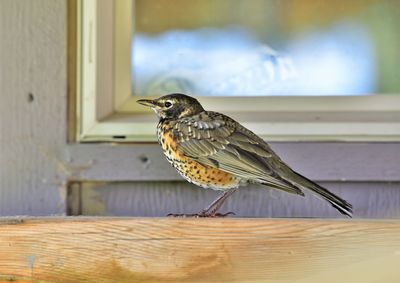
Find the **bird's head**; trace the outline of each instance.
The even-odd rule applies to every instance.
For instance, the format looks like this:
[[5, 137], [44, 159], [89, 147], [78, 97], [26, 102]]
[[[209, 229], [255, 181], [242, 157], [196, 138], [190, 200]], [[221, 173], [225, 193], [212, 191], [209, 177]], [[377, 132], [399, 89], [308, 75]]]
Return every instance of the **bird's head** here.
[[153, 100], [143, 99], [137, 101], [138, 103], [152, 108], [160, 119], [178, 119], [198, 114], [204, 110], [200, 103], [194, 98], [183, 94], [176, 93], [172, 94], [169, 94]]

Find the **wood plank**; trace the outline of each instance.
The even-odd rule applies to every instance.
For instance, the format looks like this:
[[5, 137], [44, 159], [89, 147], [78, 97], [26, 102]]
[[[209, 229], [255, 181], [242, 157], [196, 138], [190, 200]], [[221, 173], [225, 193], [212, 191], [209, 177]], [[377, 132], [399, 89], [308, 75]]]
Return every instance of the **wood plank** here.
[[3, 280], [59, 282], [328, 282], [398, 282], [400, 275], [400, 220], [387, 221], [333, 220], [327, 221], [298, 219], [294, 220], [284, 219], [273, 220], [265, 219], [207, 219], [157, 218], [153, 219], [139, 218], [67, 218], [63, 219], [2, 219], [0, 227], [0, 276]]
[[[69, 215], [108, 216], [163, 217], [170, 213], [194, 213], [202, 210], [215, 199], [220, 192], [202, 189], [185, 181], [177, 182], [131, 182], [91, 183], [84, 182], [79, 186], [71, 187], [68, 207], [75, 208], [71, 210]], [[250, 185], [241, 188], [231, 196], [221, 208], [221, 212], [235, 212], [236, 217], [265, 217], [284, 218], [288, 217], [339, 218], [345, 218], [327, 202], [307, 193], [305, 197], [300, 197], [275, 190], [259, 185]], [[336, 194], [349, 201], [354, 207], [353, 218], [370, 218], [381, 219], [400, 218], [400, 183], [359, 182], [361, 183], [344, 182], [326, 183], [319, 183]]]
[[[316, 181], [400, 181], [400, 143], [345, 143], [305, 142], [301, 143], [288, 142], [286, 143], [271, 143], [272, 148], [291, 166], [302, 174]], [[112, 144], [80, 144], [67, 146], [66, 162], [69, 167], [87, 165], [84, 170], [80, 170], [76, 177], [81, 180], [104, 181], [160, 181], [183, 180], [165, 159], [158, 144], [121, 144], [117, 146]]]

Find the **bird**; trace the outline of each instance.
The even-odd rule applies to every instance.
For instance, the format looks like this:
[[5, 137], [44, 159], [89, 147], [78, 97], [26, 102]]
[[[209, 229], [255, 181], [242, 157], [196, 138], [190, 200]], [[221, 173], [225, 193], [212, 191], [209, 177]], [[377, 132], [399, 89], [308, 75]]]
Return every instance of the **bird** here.
[[[239, 188], [248, 184], [258, 184], [294, 195], [305, 196], [304, 191], [308, 191], [327, 201], [342, 214], [351, 217], [353, 208], [351, 204], [323, 187], [298, 173], [292, 169], [274, 152], [266, 141], [233, 119], [221, 113], [205, 110], [196, 98], [180, 93], [172, 93], [153, 99], [141, 99], [136, 102], [154, 110], [159, 119], [157, 127], [157, 138], [167, 160], [187, 181], [203, 188], [217, 190], [223, 192], [210, 205], [200, 212], [189, 216], [204, 217], [228, 216], [231, 212], [224, 214], [218, 212], [224, 201]], [[174, 216], [186, 216], [182, 214], [170, 214]]]

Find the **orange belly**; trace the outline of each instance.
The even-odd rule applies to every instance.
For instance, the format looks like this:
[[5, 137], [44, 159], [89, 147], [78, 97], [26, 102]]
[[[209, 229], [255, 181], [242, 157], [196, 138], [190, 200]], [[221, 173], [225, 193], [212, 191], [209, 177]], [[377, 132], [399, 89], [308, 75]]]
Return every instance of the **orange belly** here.
[[174, 141], [170, 132], [167, 132], [161, 136], [160, 144], [161, 143], [164, 153], [169, 161], [184, 178], [190, 182], [205, 188], [209, 188], [217, 190], [225, 190], [238, 187], [240, 180], [234, 175], [214, 167], [202, 165], [195, 160], [185, 156], [184, 154], [178, 151], [176, 142]]

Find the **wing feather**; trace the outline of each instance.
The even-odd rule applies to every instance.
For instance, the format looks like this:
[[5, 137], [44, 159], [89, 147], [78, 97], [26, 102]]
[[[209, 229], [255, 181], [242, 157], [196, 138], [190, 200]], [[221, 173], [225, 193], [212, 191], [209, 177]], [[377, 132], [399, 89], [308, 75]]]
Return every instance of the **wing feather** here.
[[215, 167], [235, 175], [251, 182], [258, 182], [288, 192], [302, 195], [302, 191], [294, 185], [279, 177], [271, 166], [270, 161], [274, 155], [273, 151], [257, 136], [248, 130], [238, 125], [235, 121], [224, 115], [214, 112], [203, 112], [197, 116], [180, 120], [176, 122], [173, 133], [178, 141], [178, 149], [185, 155], [196, 160], [201, 163], [208, 166]]

